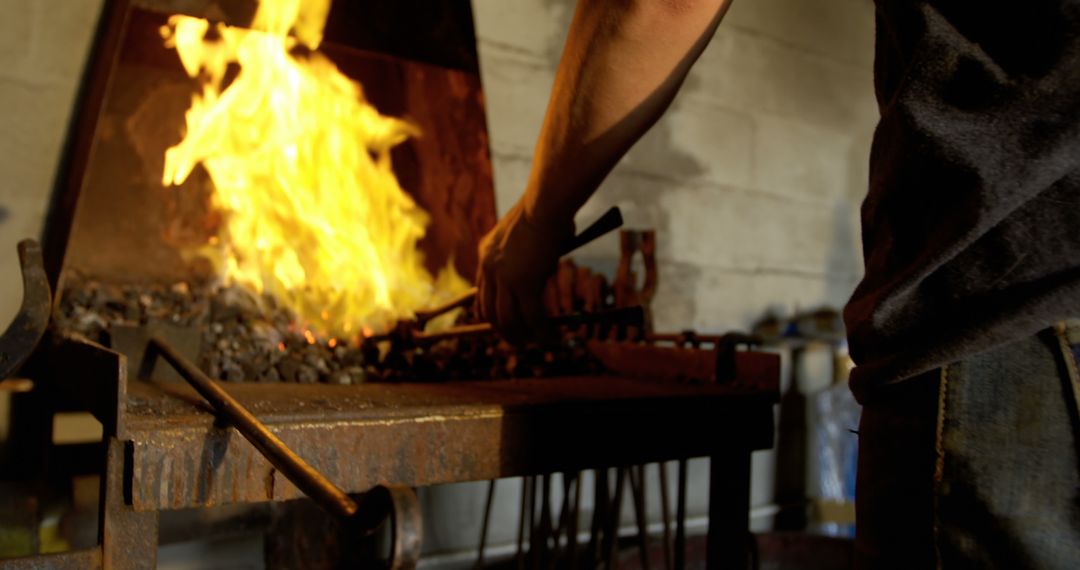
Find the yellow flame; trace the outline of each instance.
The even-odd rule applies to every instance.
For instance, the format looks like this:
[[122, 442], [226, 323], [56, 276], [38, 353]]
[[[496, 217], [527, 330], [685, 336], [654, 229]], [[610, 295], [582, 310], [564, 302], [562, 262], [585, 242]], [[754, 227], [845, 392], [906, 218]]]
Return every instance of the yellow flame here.
[[[175, 48], [188, 75], [202, 79], [202, 93], [194, 97], [186, 116], [187, 133], [181, 142], [166, 152], [164, 185], [181, 185], [199, 163], [205, 167], [214, 185], [213, 205], [225, 215], [220, 235], [210, 242], [226, 281], [272, 295], [295, 312], [304, 327], [322, 335], [349, 338], [361, 330], [384, 330], [397, 319], [411, 317], [416, 310], [456, 294], [469, 285], [456, 274], [433, 280], [416, 245], [425, 233], [430, 218], [400, 186], [391, 168], [390, 149], [419, 132], [411, 123], [382, 115], [365, 100], [361, 86], [343, 75], [329, 59], [314, 51], [301, 56], [290, 53], [299, 43], [313, 51], [320, 43], [330, 0], [262, 0], [250, 31], [183, 16], [173, 16], [162, 32], [168, 47]], [[226, 86], [225, 81], [233, 63], [240, 69]]]

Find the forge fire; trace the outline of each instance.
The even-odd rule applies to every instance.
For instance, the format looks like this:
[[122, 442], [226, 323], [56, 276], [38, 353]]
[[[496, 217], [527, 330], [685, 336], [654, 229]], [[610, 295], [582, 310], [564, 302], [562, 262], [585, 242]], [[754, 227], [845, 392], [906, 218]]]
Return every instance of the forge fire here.
[[323, 339], [348, 339], [385, 330], [399, 319], [412, 317], [415, 311], [450, 298], [469, 287], [450, 264], [435, 277], [426, 270], [418, 242], [424, 237], [430, 218], [402, 188], [391, 166], [390, 150], [410, 137], [422, 136], [417, 127], [406, 120], [385, 116], [366, 100], [361, 85], [342, 74], [332, 62], [318, 51], [331, 1], [262, 0], [250, 30], [186, 16], [173, 16], [161, 31], [167, 46], [176, 50], [187, 74], [202, 84], [186, 114], [186, 132], [182, 141], [166, 152], [163, 183], [175, 192], [197, 167], [205, 168], [213, 183], [212, 206], [222, 215], [217, 235], [201, 248], [186, 253], [210, 258], [224, 282], [248, 290], [256, 299], [266, 294], [295, 314], [297, 326]]
[[[460, 177], [483, 175], [486, 158], [474, 174], [454, 152], [486, 151], [486, 138], [446, 142], [447, 131], [463, 132], [480, 124], [457, 112], [471, 104], [462, 90], [452, 107], [430, 101], [467, 84], [450, 72], [392, 64], [393, 73], [367, 71], [365, 87], [337, 67], [341, 63], [377, 61], [370, 56], [331, 60], [335, 45], [321, 46], [331, 1], [262, 0], [249, 27], [237, 27], [185, 15], [171, 15], [152, 26], [149, 38], [174, 70], [186, 111], [175, 135], [155, 156], [164, 157], [150, 187], [138, 189], [179, 201], [200, 201], [199, 208], [163, 208], [166, 223], [200, 225], [197, 239], [161, 241], [186, 262], [209, 260], [214, 272], [189, 272], [181, 278], [114, 279], [112, 275], [69, 267], [56, 319], [61, 328], [111, 347], [120, 329], [160, 330], [164, 327], [197, 341], [187, 355], [212, 377], [228, 381], [349, 384], [385, 380], [428, 381], [525, 377], [599, 373], [603, 368], [585, 348], [589, 339], [625, 337], [644, 323], [609, 314], [598, 315], [600, 325], [564, 324], [560, 342], [549, 346], [513, 347], [476, 320], [467, 303], [454, 304], [471, 285], [455, 271], [455, 250], [427, 264], [421, 242], [430, 229], [442, 243], [469, 240], [463, 226], [489, 227], [483, 201], [450, 208], [444, 204], [457, 192], [476, 200]], [[567, 263], [559, 294], [548, 313], [561, 316], [626, 308], [638, 303], [599, 277]], [[437, 228], [438, 219], [421, 208], [423, 192], [444, 217], [457, 216], [452, 234]], [[395, 96], [408, 101], [401, 119], [379, 111], [371, 99], [392, 107]], [[418, 190], [397, 177], [423, 187], [423, 179], [408, 178], [410, 167], [444, 181]], [[390, 156], [404, 148], [417, 155], [396, 172]], [[409, 68], [409, 85], [384, 85]], [[434, 307], [451, 307], [437, 316], [419, 317]], [[434, 109], [454, 120], [436, 121], [428, 114]]]

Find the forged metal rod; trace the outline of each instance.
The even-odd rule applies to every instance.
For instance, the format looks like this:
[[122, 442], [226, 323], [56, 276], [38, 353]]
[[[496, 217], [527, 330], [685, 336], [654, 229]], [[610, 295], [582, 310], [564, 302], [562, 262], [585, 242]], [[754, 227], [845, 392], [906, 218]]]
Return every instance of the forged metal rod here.
[[529, 538], [531, 541], [532, 523], [532, 495], [533, 477], [525, 475], [522, 479], [521, 505], [517, 551], [517, 567], [521, 570], [526, 569], [526, 554], [524, 549], [525, 537], [526, 532], [531, 533]]
[[657, 462], [659, 480], [663, 530], [663, 546], [664, 566], [665, 570], [671, 570], [673, 564], [672, 553], [671, 515], [670, 511], [668, 481], [668, 475], [667, 462]]
[[224, 417], [279, 471], [299, 489], [332, 513], [347, 518], [357, 514], [358, 505], [339, 488], [292, 451], [260, 421], [215, 382], [158, 336], [150, 338], [149, 348], [155, 353], [160, 355], [211, 404], [215, 411]]
[[574, 493], [573, 504], [568, 526], [568, 557], [569, 559], [568, 570], [577, 570], [579, 560], [578, 555], [578, 533], [582, 488], [582, 471], [577, 471], [574, 475]]
[[624, 489], [626, 485], [626, 476], [629, 468], [620, 467], [616, 469], [615, 492], [611, 507], [610, 517], [607, 522], [605, 552], [604, 556], [607, 563], [607, 568], [617, 568], [619, 561], [618, 555], [619, 543], [619, 531], [624, 493]]
[[[559, 511], [558, 522], [553, 533], [554, 541], [554, 552], [550, 559], [550, 568], [554, 570], [562, 557], [567, 559], [566, 565], [569, 566], [569, 559], [566, 553], [570, 550], [570, 546], [577, 538], [570, 533], [571, 525], [569, 521], [574, 507], [572, 500], [572, 487], [575, 486], [576, 475], [568, 472], [562, 472], [563, 495]], [[566, 551], [562, 551], [561, 542], [563, 533], [567, 533], [567, 542]]]
[[609, 491], [609, 468], [601, 467], [594, 470], [594, 506], [590, 529], [590, 538], [588, 556], [586, 567], [596, 567], [603, 561], [605, 522], [611, 499]]
[[[644, 321], [644, 309], [639, 306], [604, 310], [591, 313], [581, 313], [552, 317], [549, 321], [556, 326], [577, 326], [593, 324], [598, 324], [632, 326], [640, 326]], [[491, 323], [478, 323], [458, 326], [443, 331], [428, 333], [413, 331], [410, 339], [415, 342], [435, 342], [448, 339], [489, 334], [496, 331]]]
[[491, 479], [489, 483], [479, 542], [477, 557], [474, 567], [478, 570], [484, 568], [484, 559], [488, 530], [490, 522], [497, 479]]
[[678, 473], [677, 477], [678, 483], [676, 505], [676, 529], [674, 555], [674, 568], [677, 570], [684, 570], [686, 566], [686, 527], [687, 487], [687, 474], [688, 466], [686, 458], [678, 460]]
[[636, 523], [637, 525], [640, 561], [642, 570], [649, 570], [650, 566], [648, 543], [647, 515], [646, 508], [645, 465], [639, 465], [628, 468]]
[[[604, 235], [622, 226], [623, 220], [619, 207], [612, 207], [606, 213], [577, 235], [560, 250], [561, 255], [566, 255]], [[477, 293], [476, 287], [470, 289], [460, 296], [442, 305], [426, 310], [416, 312], [416, 321], [417, 327], [422, 329], [426, 322], [453, 309], [467, 306], [472, 303]]]

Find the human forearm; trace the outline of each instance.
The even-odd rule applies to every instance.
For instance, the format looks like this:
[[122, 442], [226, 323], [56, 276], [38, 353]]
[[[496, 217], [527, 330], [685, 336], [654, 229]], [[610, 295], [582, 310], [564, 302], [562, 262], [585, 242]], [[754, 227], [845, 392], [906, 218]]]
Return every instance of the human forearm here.
[[544, 336], [545, 318], [542, 296], [546, 280], [556, 269], [563, 245], [572, 236], [574, 215], [624, 153], [652, 126], [671, 102], [689, 70], [707, 44], [731, 0], [579, 0], [535, 152], [532, 171], [525, 194], [480, 242], [481, 266], [477, 276], [480, 315], [493, 323], [507, 339], [517, 342]]
[[579, 0], [555, 81], [543, 126], [535, 151], [532, 171], [522, 205], [527, 216], [545, 225], [566, 225], [622, 156], [669, 106], [691, 66], [705, 47], [732, 0]]

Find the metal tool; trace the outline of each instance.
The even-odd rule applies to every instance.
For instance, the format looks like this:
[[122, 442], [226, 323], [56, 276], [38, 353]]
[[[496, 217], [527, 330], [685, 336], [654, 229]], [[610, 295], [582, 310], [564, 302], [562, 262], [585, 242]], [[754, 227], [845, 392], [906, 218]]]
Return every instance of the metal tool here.
[[14, 319], [0, 338], [0, 380], [7, 378], [19, 369], [38, 345], [46, 330], [49, 321], [51, 305], [51, 290], [44, 269], [41, 248], [35, 240], [23, 240], [18, 245], [18, 251], [23, 280], [23, 300], [20, 308]]
[[343, 491], [298, 456], [242, 405], [192, 363], [182, 356], [168, 343], [156, 335], [150, 339], [149, 348], [165, 359], [211, 406], [245, 437], [280, 472], [303, 492], [333, 513], [343, 517], [350, 517], [357, 513], [357, 504]]
[[[370, 347], [380, 342], [393, 342], [398, 349], [409, 349], [419, 345], [432, 344], [440, 341], [493, 334], [497, 331], [492, 324], [487, 322], [466, 324], [435, 332], [426, 332], [410, 326], [407, 322], [403, 322], [389, 332], [364, 338], [363, 343]], [[594, 325], [621, 328], [642, 326], [646, 314], [641, 306], [630, 307], [603, 310], [592, 313], [577, 313], [552, 317], [549, 322], [556, 327], [575, 327]]]
[[324, 508], [345, 520], [347, 527], [362, 534], [367, 534], [375, 530], [389, 515], [393, 530], [390, 569], [413, 569], [419, 560], [420, 546], [420, 509], [412, 488], [380, 484], [361, 497], [360, 504], [302, 459], [241, 404], [160, 336], [155, 335], [150, 338], [141, 372], [152, 370], [155, 358], [160, 355], [211, 405], [214, 410], [234, 427], [284, 476], [298, 488]]
[[[644, 322], [645, 314], [641, 306], [632, 307], [604, 310], [591, 313], [580, 313], [553, 317], [549, 320], [553, 325], [574, 327], [595, 324], [615, 326], [639, 326]], [[416, 343], [435, 342], [449, 339], [490, 334], [496, 331], [491, 323], [477, 323], [458, 326], [443, 331], [428, 333], [417, 331], [411, 331], [411, 340]]]

